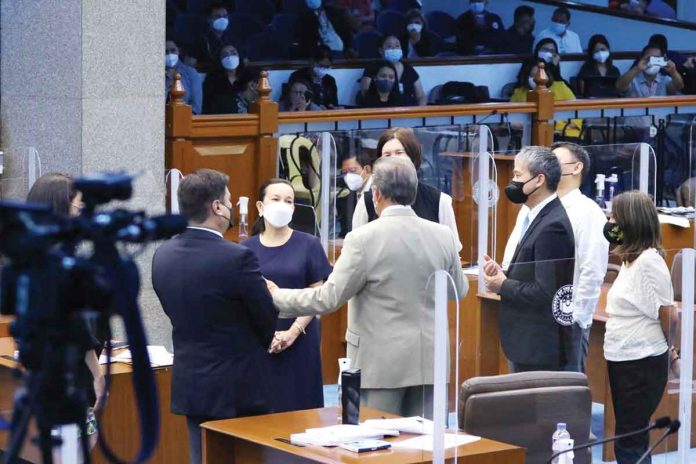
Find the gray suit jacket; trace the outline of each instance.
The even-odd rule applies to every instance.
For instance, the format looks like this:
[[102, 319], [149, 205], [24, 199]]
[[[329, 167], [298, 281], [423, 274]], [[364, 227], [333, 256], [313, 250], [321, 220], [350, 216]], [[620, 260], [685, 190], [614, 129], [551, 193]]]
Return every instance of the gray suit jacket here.
[[393, 209], [384, 212], [380, 218], [349, 233], [345, 239], [340, 257], [327, 281], [320, 287], [296, 290], [282, 289], [274, 292], [273, 297], [282, 317], [294, 317], [302, 315], [319, 315], [332, 312], [348, 301], [347, 356], [353, 360], [353, 367], [362, 369], [361, 388], [399, 388], [433, 383], [434, 281], [430, 278], [435, 270], [445, 270], [453, 277], [460, 300], [469, 288], [462, 271], [457, 250], [458, 241], [447, 227], [418, 217], [411, 209]]

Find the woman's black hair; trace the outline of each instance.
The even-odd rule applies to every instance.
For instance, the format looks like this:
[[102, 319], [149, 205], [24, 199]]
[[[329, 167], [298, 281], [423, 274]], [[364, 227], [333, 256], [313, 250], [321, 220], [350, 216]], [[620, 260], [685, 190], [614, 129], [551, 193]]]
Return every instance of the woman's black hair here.
[[[263, 183], [260, 188], [259, 191], [258, 201], [264, 202], [263, 201], [266, 195], [267, 190], [269, 186], [278, 184], [282, 184], [290, 186], [294, 191], [292, 184], [288, 180], [277, 178], [272, 178]], [[259, 216], [254, 225], [251, 232], [252, 236], [262, 234], [265, 230], [265, 222], [263, 217]]]
[[[549, 84], [555, 81], [561, 81], [567, 84], [569, 83], [562, 77], [560, 69], [560, 65], [561, 64], [557, 65], [552, 62], [548, 63], [545, 63], [545, 68], [546, 72], [551, 80]], [[534, 61], [535, 59], [535, 64], [539, 62], [538, 54], [541, 48], [545, 45], [550, 43], [554, 45], [557, 54], [559, 49], [557, 43], [554, 39], [550, 38], [545, 38], [538, 42], [534, 49], [533, 56]]]
[[[585, 63], [589, 65], [594, 64], [594, 49], [597, 44], [602, 44], [606, 46], [610, 52], [611, 48], [607, 38], [601, 34], [596, 34], [590, 37], [588, 44], [587, 54]], [[605, 63], [608, 69], [613, 66], [613, 61], [610, 53], [609, 57]]]
[[234, 44], [230, 42], [223, 42], [218, 50], [217, 57], [215, 65], [215, 71], [225, 73], [228, 71], [222, 66], [221, 60], [221, 56], [222, 50], [226, 47], [231, 46], [235, 48], [239, 57], [239, 64], [235, 71], [236, 76], [240, 76], [244, 73], [246, 65], [246, 60], [239, 48]]
[[375, 67], [375, 73], [372, 78], [364, 100], [368, 100], [372, 99], [379, 100], [379, 93], [376, 86], [376, 78], [382, 68], [387, 67], [391, 69], [394, 73], [395, 79], [394, 84], [390, 92], [387, 102], [392, 106], [398, 106], [401, 102], [401, 93], [399, 89], [399, 80], [398, 73], [394, 64], [386, 60], [382, 60], [377, 63]]

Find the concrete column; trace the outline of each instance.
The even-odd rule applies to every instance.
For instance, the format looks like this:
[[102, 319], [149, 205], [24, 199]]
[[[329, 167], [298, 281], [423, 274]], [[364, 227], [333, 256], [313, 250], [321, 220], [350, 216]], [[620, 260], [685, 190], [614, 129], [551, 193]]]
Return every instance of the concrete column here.
[[[147, 210], [151, 214], [163, 213], [164, 203], [164, 130], [163, 57], [165, 29], [165, 0], [96, 1], [92, 0], [13, 0], [0, 2], [1, 58], [0, 78], [1, 144], [5, 151], [5, 173], [0, 180], [0, 196], [7, 198], [23, 198], [28, 190], [26, 164], [22, 159], [25, 147], [34, 147], [40, 155], [44, 173], [58, 171], [75, 175], [98, 171], [124, 170], [139, 175], [134, 185], [134, 197], [127, 207]], [[145, 253], [139, 260], [142, 281], [141, 304], [151, 343], [169, 344], [170, 327], [152, 290], [150, 279], [151, 250], [150, 246], [150, 253]]]

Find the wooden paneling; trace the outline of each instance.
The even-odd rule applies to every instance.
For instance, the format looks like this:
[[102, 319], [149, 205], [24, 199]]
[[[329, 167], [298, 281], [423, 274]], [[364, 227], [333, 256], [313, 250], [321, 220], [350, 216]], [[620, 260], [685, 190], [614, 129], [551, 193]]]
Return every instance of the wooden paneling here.
[[[138, 413], [132, 383], [132, 368], [128, 365], [115, 363], [112, 369], [111, 386], [109, 400], [100, 420], [101, 432], [118, 456], [131, 461], [135, 456], [140, 444], [140, 431], [138, 425]], [[160, 403], [160, 439], [154, 457], [147, 463], [158, 464], [183, 464], [188, 462], [188, 444], [185, 420], [183, 416], [175, 416], [170, 411], [171, 368], [153, 369]], [[0, 357], [0, 411], [8, 418], [14, 408], [15, 391], [24, 383], [13, 374], [18, 363], [4, 357]], [[20, 457], [30, 462], [40, 462], [40, 456], [36, 446], [31, 445], [30, 440], [36, 436], [35, 428], [31, 427]], [[0, 356], [11, 356], [15, 349], [14, 339], [9, 338], [0, 338]], [[96, 445], [92, 453], [94, 463], [108, 463]], [[0, 432], [0, 448], [5, 449], [9, 435], [7, 432]]]

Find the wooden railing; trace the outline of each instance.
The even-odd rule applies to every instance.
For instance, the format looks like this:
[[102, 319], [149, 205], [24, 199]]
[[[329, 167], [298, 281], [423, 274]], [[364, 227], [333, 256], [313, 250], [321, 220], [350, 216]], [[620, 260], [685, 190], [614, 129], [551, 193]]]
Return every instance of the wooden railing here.
[[[260, 184], [276, 174], [278, 134], [302, 132], [390, 126], [408, 122], [412, 125], [442, 125], [461, 121], [476, 123], [478, 117], [522, 117], [531, 127], [531, 143], [549, 146], [553, 141], [553, 121], [557, 118], [625, 115], [642, 115], [652, 111], [675, 112], [696, 112], [696, 96], [555, 101], [551, 92], [546, 86], [548, 80], [542, 65], [536, 77], [537, 89], [530, 92], [526, 103], [492, 103], [465, 105], [336, 110], [309, 112], [279, 113], [277, 104], [268, 98], [271, 91], [267, 78], [269, 74], [263, 70], [259, 83], [259, 99], [247, 115], [213, 115], [193, 116], [190, 107], [183, 103], [183, 89], [179, 80], [175, 78], [166, 112], [165, 165], [167, 169], [177, 168], [185, 174], [203, 166], [221, 170], [230, 176], [229, 187], [233, 197], [249, 196], [254, 204]], [[256, 218], [252, 207], [251, 220]]]

